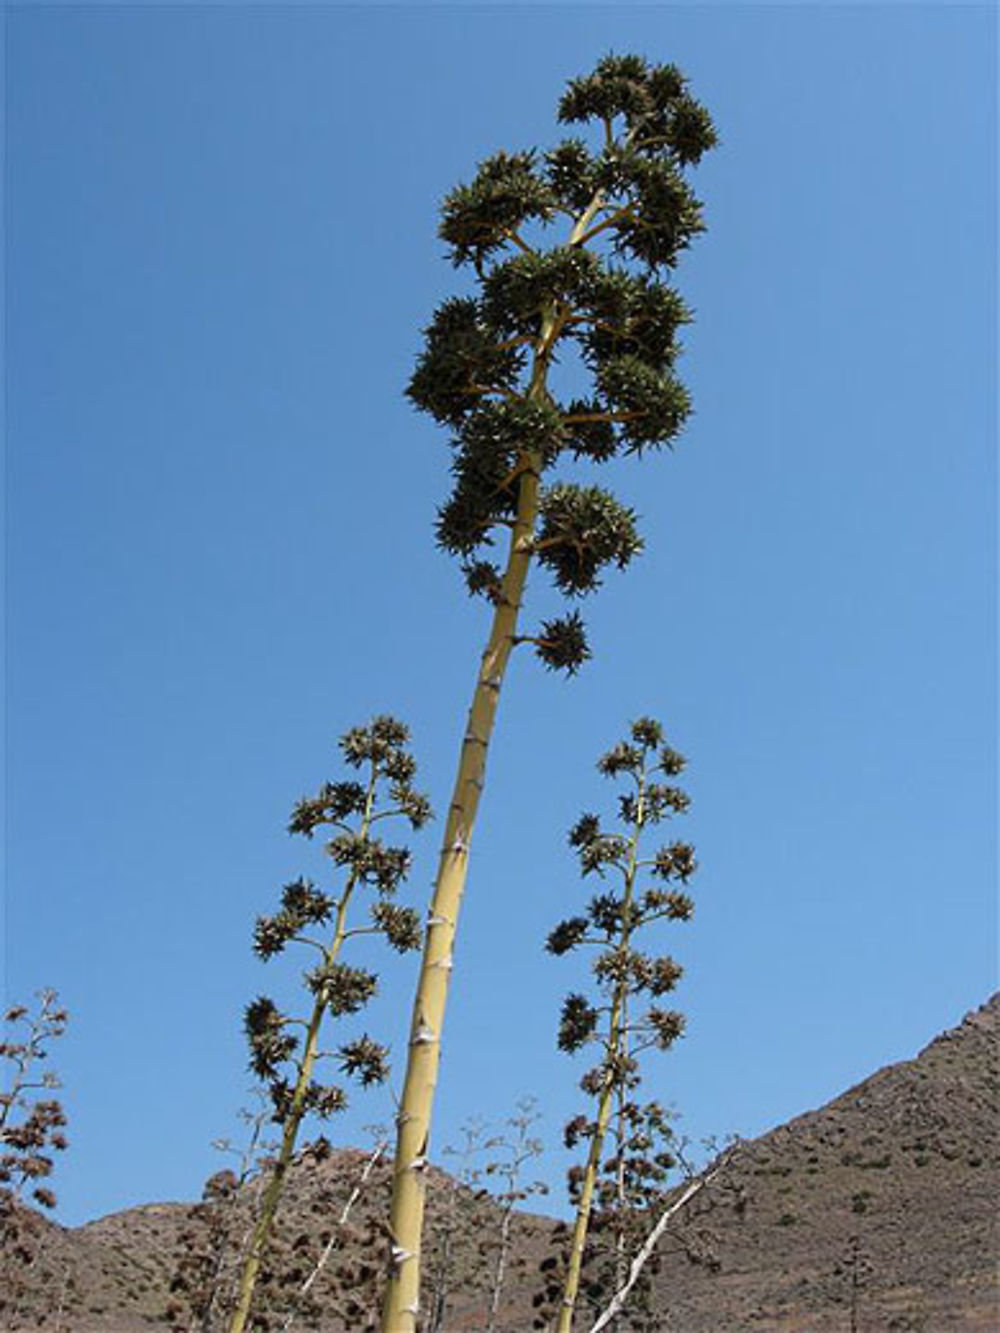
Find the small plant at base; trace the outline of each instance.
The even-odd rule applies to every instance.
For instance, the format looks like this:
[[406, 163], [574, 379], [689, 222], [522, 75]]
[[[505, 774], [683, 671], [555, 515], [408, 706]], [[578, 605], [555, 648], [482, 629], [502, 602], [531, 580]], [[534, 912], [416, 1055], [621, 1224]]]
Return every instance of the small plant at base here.
[[[576, 1207], [556, 1325], [558, 1333], [571, 1333], [586, 1252], [594, 1253], [594, 1232], [611, 1234], [611, 1271], [590, 1294], [598, 1301], [621, 1282], [628, 1263], [633, 1219], [662, 1198], [663, 1184], [675, 1161], [669, 1146], [672, 1131], [659, 1103], [640, 1104], [634, 1097], [642, 1076], [640, 1057], [647, 1049], [667, 1050], [684, 1031], [684, 1016], [659, 1002], [675, 988], [683, 970], [671, 957], [646, 955], [634, 947], [637, 934], [658, 922], [689, 920], [694, 907], [685, 885], [697, 869], [692, 846], [675, 840], [643, 860], [640, 843], [647, 828], [688, 810], [688, 795], [671, 782], [685, 767], [684, 758], [665, 743], [661, 724], [645, 717], [631, 725], [629, 736], [601, 758], [597, 769], [608, 778], [626, 778], [630, 788], [617, 799], [621, 832], [607, 832], [595, 814], [584, 814], [568, 835], [584, 876], [614, 877], [614, 883], [590, 899], [585, 914], [562, 920], [547, 937], [546, 949], [557, 957], [585, 946], [597, 950], [590, 969], [597, 985], [597, 1002], [583, 993], [572, 993], [564, 1000], [557, 1045], [570, 1055], [592, 1045], [600, 1050], [600, 1062], [581, 1079], [581, 1088], [595, 1103], [593, 1115], [580, 1115], [566, 1127], [566, 1146], [587, 1145], [586, 1163], [570, 1172], [570, 1191]], [[615, 1149], [606, 1162], [605, 1151], [610, 1136]]]
[[[691, 317], [680, 296], [662, 280], [703, 226], [700, 207], [684, 175], [716, 141], [711, 120], [676, 67], [613, 54], [600, 61], [593, 73], [571, 82], [558, 107], [561, 123], [592, 128], [595, 138], [568, 137], [547, 154], [499, 152], [481, 164], [471, 184], [458, 186], [443, 202], [439, 232], [455, 264], [473, 268], [478, 293], [448, 300], [435, 312], [408, 391], [411, 401], [452, 433], [454, 489], [438, 513], [437, 542], [460, 560], [469, 592], [486, 597], [493, 613], [466, 727], [435, 887], [412, 1018], [408, 1064], [399, 1113], [390, 1224], [393, 1243], [382, 1321], [382, 1333], [413, 1333], [418, 1319], [426, 1160], [454, 942], [490, 742], [510, 655], [517, 644], [532, 643], [545, 666], [573, 674], [591, 654], [579, 611], [545, 621], [532, 635], [517, 628], [530, 565], [536, 560], [570, 599], [595, 591], [606, 568], [625, 568], [642, 547], [634, 513], [602, 488], [543, 478], [561, 461], [601, 465], [618, 455], [636, 456], [674, 441], [691, 409], [675, 370], [678, 331]], [[589, 379], [585, 395], [558, 400], [549, 377], [554, 364], [568, 351]], [[564, 221], [565, 236], [546, 248], [544, 228]], [[489, 560], [498, 537], [507, 545], [501, 561]]]
[[[250, 1318], [253, 1293], [301, 1124], [309, 1113], [325, 1119], [345, 1107], [347, 1096], [340, 1086], [319, 1084], [313, 1077], [317, 1063], [326, 1056], [336, 1059], [341, 1071], [364, 1087], [383, 1082], [388, 1073], [388, 1050], [365, 1033], [329, 1052], [320, 1049], [320, 1033], [326, 1016], [338, 1018], [359, 1013], [375, 993], [378, 981], [376, 974], [341, 962], [341, 951], [348, 938], [380, 934], [394, 951], [403, 952], [420, 947], [419, 914], [392, 899], [410, 867], [410, 853], [406, 847], [388, 845], [373, 832], [376, 821], [401, 815], [417, 830], [432, 817], [428, 800], [412, 787], [417, 765], [406, 749], [408, 728], [390, 716], [379, 716], [368, 726], [353, 728], [341, 738], [340, 747], [347, 764], [361, 774], [363, 780], [326, 784], [316, 797], [301, 800], [294, 809], [288, 831], [311, 838], [318, 828], [334, 830], [325, 850], [345, 877], [338, 896], [325, 894], [304, 878], [285, 885], [280, 912], [257, 919], [253, 949], [263, 961], [273, 958], [293, 942], [318, 952], [318, 963], [303, 975], [313, 1003], [307, 1019], [283, 1015], [271, 999], [262, 995], [245, 1009], [245, 1028], [251, 1052], [250, 1068], [267, 1086], [275, 1120], [282, 1128], [281, 1142], [265, 1187], [241, 1275], [230, 1333], [242, 1333]], [[375, 894], [366, 925], [353, 925], [349, 915], [358, 889], [370, 888]], [[314, 938], [315, 929], [332, 922], [331, 934], [325, 942]]]

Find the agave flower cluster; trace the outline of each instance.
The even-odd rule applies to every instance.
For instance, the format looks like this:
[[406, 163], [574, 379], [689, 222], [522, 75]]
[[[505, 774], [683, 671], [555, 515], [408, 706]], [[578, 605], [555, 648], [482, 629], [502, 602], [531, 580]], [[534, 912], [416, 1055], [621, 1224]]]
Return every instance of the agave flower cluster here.
[[686, 885], [697, 868], [693, 849], [686, 841], [670, 841], [643, 857], [641, 843], [645, 831], [688, 810], [689, 796], [672, 781], [684, 770], [685, 759], [665, 742], [661, 724], [644, 717], [633, 724], [628, 737], [601, 758], [597, 768], [606, 777], [624, 780], [628, 788], [618, 796], [618, 828], [610, 831], [595, 814], [584, 814], [568, 835], [584, 876], [602, 880], [602, 889], [591, 898], [584, 913], [563, 920], [549, 933], [546, 948], [557, 956], [582, 948], [592, 949], [593, 994], [571, 993], [563, 1003], [557, 1045], [570, 1054], [595, 1046], [600, 1058], [581, 1080], [582, 1090], [595, 1101], [593, 1113], [576, 1117], [566, 1128], [566, 1147], [587, 1146], [586, 1164], [570, 1171], [570, 1193], [578, 1211], [567, 1263], [567, 1286], [562, 1303], [573, 1314], [590, 1227], [612, 1233], [620, 1257], [631, 1218], [656, 1200], [674, 1163], [669, 1120], [659, 1102], [642, 1103], [636, 1096], [641, 1080], [641, 1055], [649, 1049], [667, 1050], [684, 1030], [684, 1016], [664, 1003], [682, 976], [682, 968], [670, 955], [645, 953], [636, 947], [636, 936], [656, 923], [690, 920], [694, 906]]
[[[452, 431], [454, 487], [436, 522], [439, 545], [461, 559], [469, 590], [499, 603], [505, 595], [503, 572], [488, 556], [499, 531], [527, 520], [534, 555], [569, 599], [594, 591], [609, 564], [623, 569], [642, 548], [634, 513], [602, 488], [556, 479], [524, 506], [523, 480], [537, 480], [566, 458], [597, 463], [672, 442], [690, 412], [689, 396], [675, 373], [678, 330], [692, 318], [682, 299], [663, 279], [703, 225], [700, 206], [684, 174], [717, 141], [710, 116], [690, 94], [684, 76], [672, 65], [656, 66], [632, 55], [606, 57], [590, 75], [571, 82], [559, 105], [559, 121], [585, 129], [546, 152], [500, 152], [482, 163], [472, 183], [458, 187], [444, 200], [440, 233], [456, 266], [472, 266], [477, 280], [476, 294], [448, 300], [436, 311], [408, 391], [411, 401]], [[576, 611], [546, 623], [532, 640], [546, 665], [574, 672], [589, 655], [583, 620]], [[563, 355], [578, 361], [581, 392], [556, 398], [547, 372]], [[549, 230], [562, 222], [566, 235], [547, 245]]]
[[[388, 844], [374, 832], [375, 822], [401, 815], [416, 831], [432, 816], [427, 798], [412, 787], [417, 764], [404, 747], [409, 737], [405, 725], [389, 716], [379, 716], [369, 726], [354, 728], [341, 737], [340, 748], [348, 765], [362, 774], [362, 779], [326, 784], [316, 796], [297, 802], [288, 831], [311, 838], [321, 829], [332, 833], [324, 848], [343, 879], [339, 894], [321, 891], [308, 879], [300, 878], [283, 887], [280, 911], [256, 920], [253, 949], [262, 960], [271, 959], [293, 942], [319, 953], [318, 962], [304, 973], [304, 981], [314, 1000], [311, 1024], [283, 1015], [271, 999], [263, 995], [248, 1006], [244, 1017], [252, 1070], [269, 1088], [276, 1120], [282, 1124], [290, 1112], [302, 1065], [303, 1040], [298, 1031], [305, 1026], [307, 1035], [323, 1015], [342, 1017], [360, 1012], [377, 992], [378, 978], [370, 969], [346, 965], [338, 955], [349, 937], [378, 934], [398, 953], [418, 948], [422, 937], [417, 910], [397, 904], [393, 898], [410, 870], [409, 848]], [[387, 1049], [366, 1035], [339, 1046], [336, 1053], [341, 1071], [366, 1086], [383, 1081], [388, 1074]], [[300, 1093], [297, 1109], [327, 1117], [346, 1105], [344, 1089], [311, 1081]], [[360, 888], [372, 891], [365, 925], [349, 922], [348, 906]], [[316, 937], [316, 928], [333, 927], [325, 942]]]

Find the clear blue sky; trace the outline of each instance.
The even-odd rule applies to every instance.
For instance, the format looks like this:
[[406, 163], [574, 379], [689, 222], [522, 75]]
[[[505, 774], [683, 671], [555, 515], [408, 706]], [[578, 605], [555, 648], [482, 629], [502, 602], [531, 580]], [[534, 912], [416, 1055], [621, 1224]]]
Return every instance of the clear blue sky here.
[[[6, 12], [7, 815], [5, 993], [11, 1001], [53, 984], [73, 1013], [58, 1055], [73, 1143], [56, 1180], [66, 1223], [146, 1200], [195, 1197], [247, 1092], [241, 1006], [277, 978], [249, 953], [251, 924], [289, 877], [324, 873], [319, 853], [283, 831], [292, 801], [336, 774], [335, 737], [384, 709], [410, 721], [426, 787], [444, 807], [486, 620], [430, 534], [448, 483], [446, 437], [402, 399], [423, 324], [456, 283], [435, 234], [438, 199], [491, 151], [553, 143], [559, 90], [610, 48], [679, 63], [715, 116], [723, 142], [697, 174], [710, 228], [678, 271], [697, 316], [682, 365], [697, 411], [677, 450], [601, 474], [641, 514], [648, 552], [588, 606], [595, 660], [570, 683], [517, 659], [503, 705], [461, 930], [436, 1129], [437, 1152], [472, 1113], [502, 1118], [523, 1093], [540, 1098], [550, 1145], [579, 1105], [574, 1064], [554, 1051], [557, 1010], [575, 965], [542, 954], [546, 931], [582, 899], [564, 833], [580, 811], [611, 795], [592, 763], [638, 713], [658, 714], [690, 761], [698, 915], [668, 941], [689, 972], [677, 995], [690, 1029], [647, 1086], [683, 1111], [689, 1133], [757, 1133], [828, 1098], [886, 1061], [907, 1057], [995, 987], [994, 871], [995, 13], [987, 6], [318, 7], [12, 6]], [[392, 959], [370, 1028], [401, 1049], [416, 959]], [[344, 1143], [389, 1112], [386, 1098], [362, 1096], [332, 1131]], [[413, 896], [426, 898], [440, 827], [417, 839]], [[552, 608], [541, 578], [533, 582], [529, 616]], [[565, 1159], [553, 1150], [546, 1168], [558, 1186]]]

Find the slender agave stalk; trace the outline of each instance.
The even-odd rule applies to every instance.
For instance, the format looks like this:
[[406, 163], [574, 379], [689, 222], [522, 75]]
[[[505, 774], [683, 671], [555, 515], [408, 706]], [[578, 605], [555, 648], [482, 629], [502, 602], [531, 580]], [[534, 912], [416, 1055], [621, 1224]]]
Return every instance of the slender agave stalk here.
[[[641, 548], [634, 514], [601, 488], [560, 481], [543, 487], [542, 476], [566, 458], [597, 463], [672, 442], [690, 412], [687, 394], [674, 373], [677, 331], [691, 318], [679, 296], [659, 279], [702, 228], [700, 207], [682, 173], [716, 142], [711, 120], [677, 69], [626, 56], [602, 59], [593, 74], [571, 83], [559, 106], [560, 121], [594, 126], [599, 142], [568, 138], [547, 154], [501, 152], [481, 164], [472, 185], [458, 187], [444, 201], [440, 231], [456, 265], [473, 265], [479, 295], [446, 301], [436, 312], [408, 392], [414, 404], [454, 432], [454, 492], [438, 513], [438, 544], [461, 558], [468, 588], [493, 603], [492, 619], [473, 693], [430, 911], [411, 1026], [407, 1070], [399, 1114], [391, 1214], [392, 1253], [382, 1319], [382, 1333], [410, 1333], [416, 1327], [428, 1141], [457, 925], [498, 704], [512, 649], [530, 641], [547, 667], [574, 672], [591, 654], [578, 612], [545, 622], [535, 634], [521, 635], [519, 623], [528, 572], [533, 559], [549, 570], [559, 591], [572, 598], [595, 590], [606, 565], [624, 568]], [[549, 377], [561, 349], [571, 348], [591, 385], [590, 396], [559, 401]], [[506, 530], [506, 559], [501, 567], [479, 556]], [[556, 221], [564, 229], [560, 243], [545, 249], [543, 229]]]
[[[567, 1127], [567, 1146], [589, 1141], [585, 1166], [571, 1174], [576, 1210], [556, 1328], [559, 1333], [571, 1333], [579, 1293], [584, 1257], [596, 1201], [602, 1193], [609, 1203], [615, 1230], [614, 1273], [619, 1278], [625, 1270], [623, 1222], [628, 1204], [628, 1149], [652, 1146], [651, 1130], [665, 1131], [663, 1112], [656, 1103], [638, 1107], [633, 1095], [641, 1076], [638, 1056], [651, 1045], [666, 1050], [683, 1030], [683, 1016], [655, 1005], [633, 1013], [635, 997], [644, 993], [656, 999], [674, 989], [682, 970], [670, 956], [650, 957], [634, 948], [635, 935], [659, 920], [688, 920], [694, 908], [689, 896], [671, 885], [673, 881], [685, 882], [695, 869], [693, 848], [679, 841], [660, 848], [652, 858], [641, 858], [641, 840], [648, 827], [687, 809], [688, 799], [681, 789], [657, 779], [679, 775], [685, 760], [664, 743], [661, 725], [645, 717], [632, 725], [630, 736], [601, 758], [598, 768], [607, 777], [628, 776], [634, 788], [619, 798], [619, 811], [626, 833], [605, 833], [596, 815], [585, 814], [569, 834], [585, 875], [617, 872], [620, 888], [594, 896], [585, 915], [564, 920], [550, 934], [546, 948], [557, 956], [588, 944], [599, 950], [591, 968], [605, 1003], [594, 1005], [584, 994], [571, 993], [564, 1002], [559, 1033], [559, 1048], [572, 1053], [593, 1043], [600, 1049], [600, 1063], [583, 1077], [581, 1088], [596, 1101], [593, 1119], [581, 1115]], [[610, 1132], [618, 1137], [609, 1180], [602, 1182], [605, 1146]], [[662, 1158], [646, 1164], [644, 1175], [662, 1170], [670, 1161]], [[644, 886], [647, 873], [668, 885]], [[617, 1131], [611, 1128], [617, 1110]]]
[[[627, 1157], [630, 1128], [630, 1112], [629, 1091], [624, 1082], [617, 1087], [614, 1136], [616, 1144], [614, 1160], [614, 1209], [617, 1222], [614, 1239], [615, 1251], [614, 1273], [616, 1291], [626, 1280], [628, 1264], [626, 1229], [624, 1223], [628, 1201], [627, 1174]], [[626, 996], [623, 1008], [623, 1055], [628, 1058], [628, 996]]]
[[[339, 743], [348, 765], [366, 771], [366, 781], [327, 784], [316, 798], [299, 802], [293, 814], [289, 830], [311, 837], [318, 826], [329, 826], [337, 831], [326, 849], [346, 877], [338, 897], [328, 896], [302, 878], [284, 887], [281, 912], [256, 922], [254, 950], [265, 961], [282, 951], [291, 941], [317, 950], [321, 961], [303, 977], [314, 1000], [306, 1020], [283, 1016], [270, 999], [261, 996], [246, 1009], [245, 1022], [254, 1073], [267, 1083], [282, 1136], [261, 1200], [241, 1273], [229, 1333], [243, 1333], [250, 1317], [254, 1291], [304, 1118], [311, 1112], [325, 1118], [344, 1108], [347, 1097], [341, 1087], [318, 1085], [313, 1076], [324, 1054], [319, 1043], [325, 1016], [339, 1017], [359, 1012], [375, 993], [378, 977], [365, 969], [348, 967], [339, 960], [346, 940], [357, 935], [381, 934], [400, 953], [420, 946], [418, 913], [390, 901], [409, 869], [410, 856], [407, 848], [387, 846], [371, 832], [376, 820], [400, 814], [417, 830], [431, 817], [429, 803], [411, 786], [417, 765], [404, 748], [408, 729], [393, 718], [384, 716], [346, 733]], [[365, 1035], [338, 1047], [340, 1069], [366, 1087], [386, 1079], [388, 1050]], [[353, 925], [350, 913], [357, 890], [371, 886], [379, 894], [365, 926]], [[333, 920], [329, 938], [322, 942], [306, 932]], [[389, 808], [376, 812], [379, 791], [388, 786]], [[302, 1041], [288, 1029], [303, 1027]]]

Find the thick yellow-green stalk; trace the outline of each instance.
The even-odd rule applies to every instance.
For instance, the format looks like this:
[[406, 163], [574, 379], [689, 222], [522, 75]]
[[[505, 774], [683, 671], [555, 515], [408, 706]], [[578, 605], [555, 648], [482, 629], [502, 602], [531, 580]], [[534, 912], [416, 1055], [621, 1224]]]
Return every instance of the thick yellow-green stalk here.
[[[604, 1057], [608, 1065], [598, 1103], [597, 1114], [578, 1202], [562, 1299], [555, 1333], [571, 1333], [593, 1200], [616, 1090], [620, 1085], [614, 1074], [613, 1062], [625, 1052], [627, 1018], [628, 978], [623, 974], [615, 982]], [[624, 957], [629, 947], [632, 910], [638, 862], [638, 846], [644, 822], [645, 776], [639, 782], [635, 822], [630, 846], [623, 898], [622, 930], [616, 949]]]
[[538, 459], [531, 459], [521, 478], [517, 517], [512, 531], [506, 572], [475, 688], [455, 788], [448, 815], [438, 875], [432, 900], [410, 1038], [407, 1074], [397, 1122], [398, 1132], [390, 1226], [393, 1242], [392, 1263], [381, 1327], [389, 1333], [410, 1333], [416, 1326], [420, 1278], [419, 1256], [423, 1217], [429, 1127], [440, 1057], [440, 1038], [449, 984], [456, 927], [466, 878], [469, 848], [484, 780], [486, 755], [493, 730], [501, 686], [516, 635], [518, 615], [530, 561], [538, 500]]
[[[518, 619], [534, 546], [535, 526], [538, 513], [541, 458], [529, 452], [521, 458], [517, 510], [512, 526], [507, 562], [473, 695], [432, 899], [410, 1033], [407, 1071], [397, 1119], [397, 1140], [390, 1219], [392, 1248], [390, 1272], [382, 1310], [381, 1333], [415, 1333], [419, 1306], [421, 1245], [430, 1123], [440, 1059], [441, 1037], [452, 966], [457, 923], [467, 875], [469, 850], [485, 776], [486, 760], [508, 662], [517, 638]], [[570, 312], [549, 309], [543, 317], [526, 397], [533, 402], [547, 401], [547, 376], [552, 349]], [[599, 192], [576, 222], [569, 243], [579, 246], [603, 201]]]
[[[320, 1029], [326, 1009], [326, 996], [321, 990], [316, 998], [309, 1021], [293, 1094], [284, 1123], [280, 1148], [263, 1195], [240, 1276], [236, 1302], [228, 1333], [244, 1333], [249, 1319], [254, 1292], [267, 1244], [296, 1145], [297, 1136], [306, 1111], [306, 1100], [318, 1054]], [[358, 878], [356, 870], [351, 875], [337, 906], [333, 937], [323, 956], [327, 966], [336, 962], [345, 938], [347, 911]], [[370, 828], [375, 786], [374, 768], [368, 788], [364, 814], [360, 829], [360, 837], [366, 837]]]

